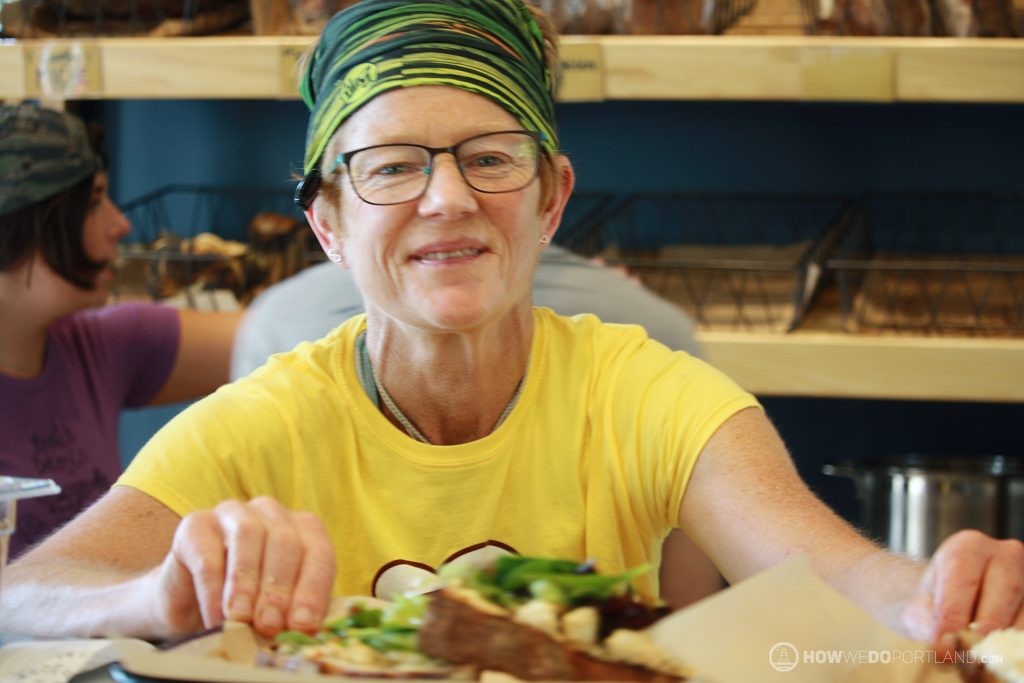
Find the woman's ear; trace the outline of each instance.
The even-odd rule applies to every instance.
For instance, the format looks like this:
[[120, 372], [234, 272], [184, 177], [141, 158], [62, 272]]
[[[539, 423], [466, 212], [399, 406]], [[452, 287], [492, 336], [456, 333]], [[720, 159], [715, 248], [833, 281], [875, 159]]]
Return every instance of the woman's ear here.
[[318, 197], [313, 202], [309, 209], [304, 211], [307, 220], [322, 249], [330, 260], [341, 265], [345, 265], [343, 257], [343, 241], [339, 236], [339, 232], [334, 229], [328, 216], [329, 208], [324, 200]]
[[573, 168], [567, 157], [563, 155], [557, 155], [554, 161], [554, 186], [546, 203], [541, 209], [542, 242], [546, 244], [550, 242], [560, 225], [565, 208], [572, 193], [575, 183], [575, 176]]

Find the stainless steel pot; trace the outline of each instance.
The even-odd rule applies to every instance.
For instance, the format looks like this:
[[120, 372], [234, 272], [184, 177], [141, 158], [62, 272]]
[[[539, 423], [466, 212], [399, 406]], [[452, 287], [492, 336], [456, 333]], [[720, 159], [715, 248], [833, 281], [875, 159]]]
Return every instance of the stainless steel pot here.
[[944, 539], [956, 531], [968, 528], [978, 529], [997, 538], [1024, 538], [1024, 459], [1001, 456], [930, 456], [910, 454], [825, 464], [824, 474], [852, 478], [860, 505], [863, 530], [895, 551], [919, 559], [927, 559]]

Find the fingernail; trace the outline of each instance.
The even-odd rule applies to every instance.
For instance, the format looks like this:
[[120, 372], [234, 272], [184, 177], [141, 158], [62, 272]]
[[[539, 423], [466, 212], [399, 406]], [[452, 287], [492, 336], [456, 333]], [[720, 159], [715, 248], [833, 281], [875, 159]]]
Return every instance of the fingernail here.
[[251, 618], [253, 609], [252, 599], [247, 595], [237, 595], [232, 598], [229, 607], [229, 618], [237, 620], [245, 620]]
[[294, 624], [308, 625], [312, 625], [313, 619], [313, 615], [311, 611], [308, 607], [297, 607], [292, 614], [292, 620]]
[[939, 638], [938, 643], [939, 649], [944, 651], [955, 650], [957, 642], [955, 634], [951, 633], [945, 633]]
[[268, 606], [263, 609], [260, 614], [260, 621], [263, 628], [270, 630], [280, 630], [283, 626], [283, 619], [281, 611], [277, 607]]

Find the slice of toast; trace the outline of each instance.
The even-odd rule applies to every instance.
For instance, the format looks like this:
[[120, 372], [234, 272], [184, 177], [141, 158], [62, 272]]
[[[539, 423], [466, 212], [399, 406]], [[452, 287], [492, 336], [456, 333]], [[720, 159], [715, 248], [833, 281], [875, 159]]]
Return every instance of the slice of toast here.
[[974, 629], [967, 628], [957, 633], [957, 649], [955, 661], [958, 671], [964, 683], [1003, 683], [1003, 679], [990, 670], [975, 656], [971, 655], [972, 648], [983, 640], [985, 636]]

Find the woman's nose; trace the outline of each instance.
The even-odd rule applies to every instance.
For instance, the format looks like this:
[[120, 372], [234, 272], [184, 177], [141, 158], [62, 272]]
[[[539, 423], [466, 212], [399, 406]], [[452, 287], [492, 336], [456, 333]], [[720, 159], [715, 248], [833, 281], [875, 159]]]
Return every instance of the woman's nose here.
[[130, 234], [132, 228], [130, 220], [128, 218], [113, 201], [110, 201], [110, 207], [111, 211], [110, 218], [110, 223], [112, 228], [111, 232], [119, 240]]
[[435, 157], [430, 170], [430, 177], [419, 206], [421, 215], [434, 215], [439, 214], [456, 215], [473, 211], [477, 208], [476, 196], [464, 178], [453, 155], [442, 152]]

